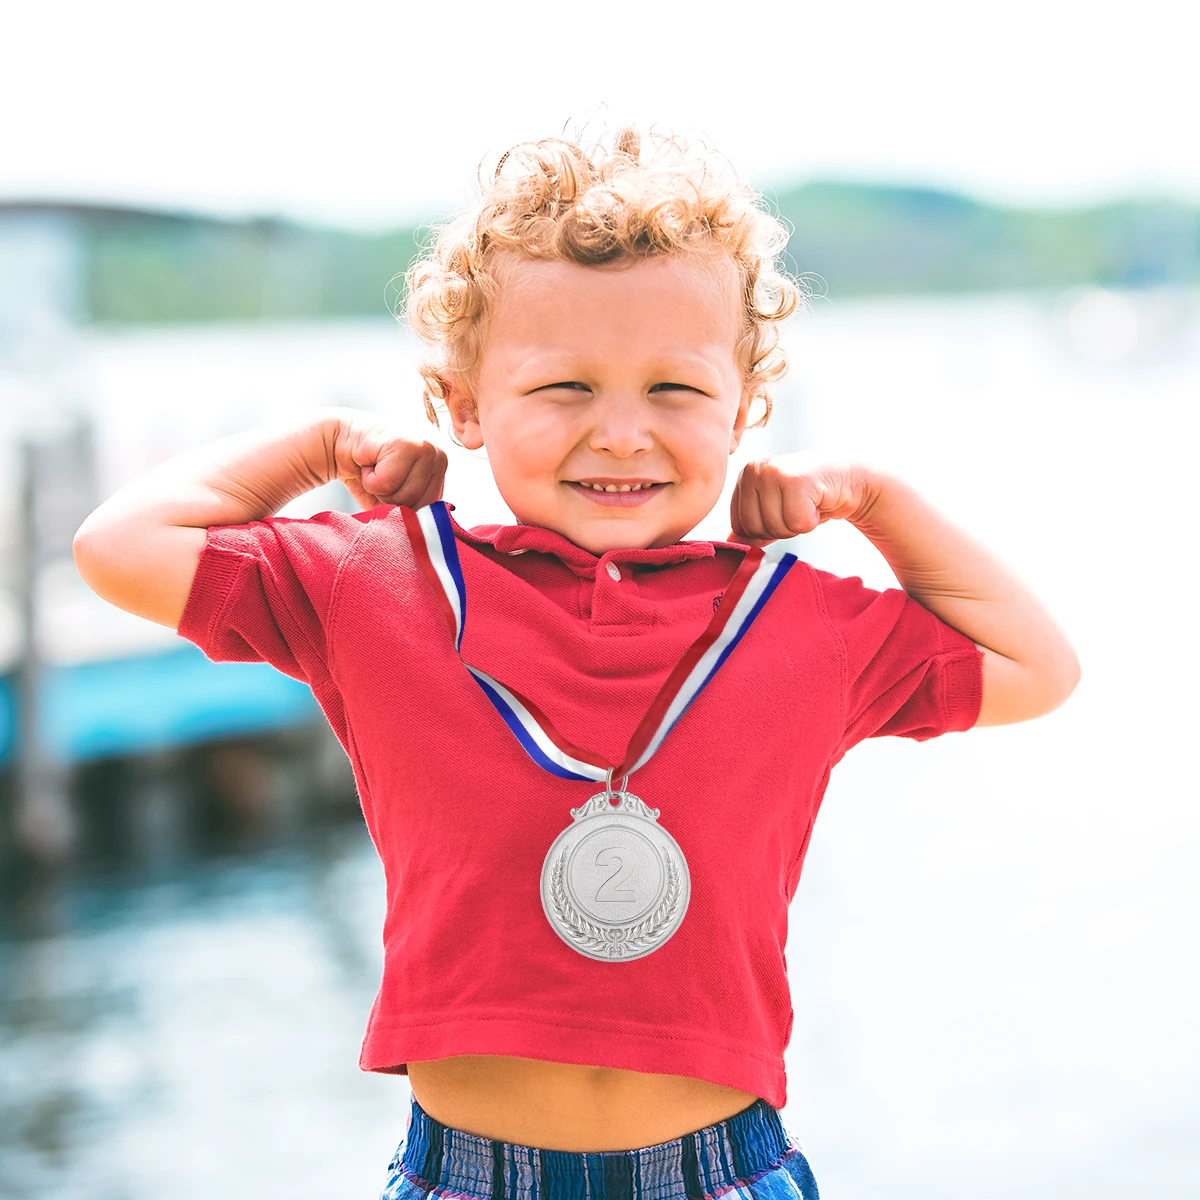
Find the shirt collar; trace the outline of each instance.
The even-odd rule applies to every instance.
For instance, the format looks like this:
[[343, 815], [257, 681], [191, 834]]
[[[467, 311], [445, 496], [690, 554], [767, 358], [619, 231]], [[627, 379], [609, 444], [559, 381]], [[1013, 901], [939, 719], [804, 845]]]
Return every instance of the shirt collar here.
[[[478, 525], [469, 530], [461, 527], [451, 515], [450, 520], [456, 537], [477, 544], [488, 544], [501, 553], [514, 554], [535, 551], [556, 556], [578, 576], [592, 577], [598, 567], [610, 559], [656, 567], [694, 559], [713, 557], [717, 549], [734, 549], [744, 554], [748, 548], [745, 544], [720, 541], [682, 541], [663, 547], [612, 549], [599, 556], [579, 546], [557, 531], [534, 525]], [[447, 510], [453, 510], [455, 506], [445, 501]]]

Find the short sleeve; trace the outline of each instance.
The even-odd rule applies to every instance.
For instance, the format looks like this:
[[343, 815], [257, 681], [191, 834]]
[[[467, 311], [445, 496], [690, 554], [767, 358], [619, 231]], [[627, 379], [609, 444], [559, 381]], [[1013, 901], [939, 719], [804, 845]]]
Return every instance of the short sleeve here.
[[973, 641], [898, 587], [880, 591], [865, 586], [859, 576], [844, 578], [816, 570], [826, 612], [843, 647], [845, 662], [843, 728], [838, 757], [864, 738], [893, 735], [921, 741], [949, 732], [969, 729], [978, 719], [982, 701], [982, 652]]
[[327, 677], [329, 653], [328, 633], [331, 605], [338, 574], [369, 514], [328, 511], [305, 518], [270, 517], [236, 526], [210, 526], [177, 633], [195, 644], [213, 661], [267, 662], [290, 676], [310, 684]]

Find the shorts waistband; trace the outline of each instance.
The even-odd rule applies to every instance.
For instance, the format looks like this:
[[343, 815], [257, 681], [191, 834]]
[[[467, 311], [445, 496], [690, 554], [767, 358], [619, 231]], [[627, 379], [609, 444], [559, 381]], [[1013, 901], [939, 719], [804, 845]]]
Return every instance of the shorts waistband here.
[[701, 1200], [753, 1182], [770, 1171], [788, 1154], [797, 1150], [782, 1122], [779, 1111], [760, 1098], [736, 1115], [676, 1139], [638, 1149], [588, 1152], [565, 1152], [490, 1139], [441, 1124], [422, 1109], [414, 1094], [401, 1160], [405, 1175], [425, 1190], [475, 1200], [572, 1200], [580, 1196], [600, 1200]]

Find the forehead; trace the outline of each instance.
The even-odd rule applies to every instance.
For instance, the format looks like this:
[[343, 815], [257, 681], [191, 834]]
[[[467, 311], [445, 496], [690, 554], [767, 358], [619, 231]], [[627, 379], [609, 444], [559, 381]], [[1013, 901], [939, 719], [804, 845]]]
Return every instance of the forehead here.
[[741, 320], [740, 283], [737, 269], [729, 257], [719, 252], [698, 251], [630, 259], [597, 266], [560, 261], [533, 260], [506, 253], [494, 268], [498, 289], [488, 320], [488, 340], [553, 341], [590, 337], [602, 340], [613, 337], [640, 341], [650, 337], [732, 346], [739, 335]]

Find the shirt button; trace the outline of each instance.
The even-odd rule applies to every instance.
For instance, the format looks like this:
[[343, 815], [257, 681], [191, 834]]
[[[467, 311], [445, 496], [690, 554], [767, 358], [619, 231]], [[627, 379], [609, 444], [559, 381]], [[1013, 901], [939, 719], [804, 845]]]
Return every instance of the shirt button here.
[[606, 564], [607, 573], [615, 581], [620, 581], [621, 577], [620, 569], [611, 561]]

